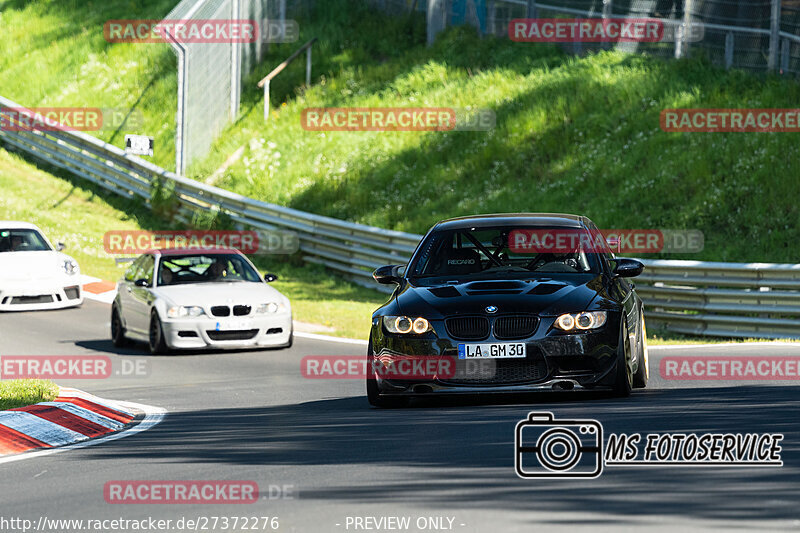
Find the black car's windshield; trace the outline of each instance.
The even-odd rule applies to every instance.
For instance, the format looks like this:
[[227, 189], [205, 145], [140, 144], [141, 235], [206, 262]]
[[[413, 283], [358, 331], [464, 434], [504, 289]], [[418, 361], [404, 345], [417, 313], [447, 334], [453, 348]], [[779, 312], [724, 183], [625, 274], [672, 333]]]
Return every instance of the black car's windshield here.
[[[562, 248], [551, 252], [538, 249], [526, 250], [509, 242], [514, 231], [534, 229], [538, 232], [546, 228], [503, 227], [486, 227], [441, 231], [431, 233], [421, 247], [409, 268], [407, 275], [411, 278], [445, 277], [458, 280], [477, 279], [495, 276], [527, 278], [550, 274], [595, 274], [600, 272], [600, 261], [597, 252], [587, 249], [578, 239], [574, 247]], [[551, 228], [557, 232], [560, 228]]]
[[33, 229], [12, 229], [0, 228], [0, 252], [44, 251], [52, 250], [42, 235], [37, 231]]
[[205, 283], [238, 281], [249, 282], [260, 282], [260, 276], [241, 255], [234, 254], [194, 254], [190, 255], [166, 255], [161, 258], [158, 275], [158, 285], [162, 286], [193, 283]]

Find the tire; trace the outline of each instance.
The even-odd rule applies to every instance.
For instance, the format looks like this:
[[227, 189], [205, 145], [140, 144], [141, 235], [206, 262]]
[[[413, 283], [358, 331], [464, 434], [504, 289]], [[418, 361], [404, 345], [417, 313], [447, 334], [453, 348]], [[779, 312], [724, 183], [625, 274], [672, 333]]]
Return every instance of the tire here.
[[633, 378], [633, 388], [646, 388], [649, 378], [649, 360], [647, 344], [645, 321], [643, 315], [641, 318], [641, 326], [637, 340], [638, 356], [638, 360], [639, 364], [636, 372]]
[[625, 318], [624, 313], [621, 319], [623, 322], [621, 328], [619, 345], [617, 353], [616, 376], [615, 383], [613, 387], [613, 396], [622, 398], [630, 396], [633, 385], [633, 375], [627, 363], [632, 348], [629, 341], [627, 331], [627, 327], [624, 322]]
[[369, 375], [374, 355], [372, 345], [372, 339], [370, 338], [367, 351], [367, 370], [368, 374], [366, 378], [366, 389], [368, 402], [374, 407], [383, 408], [393, 408], [402, 407], [407, 404], [406, 398], [402, 397], [391, 397], [381, 396], [375, 377]]
[[113, 346], [120, 348], [128, 344], [125, 334], [125, 329], [122, 324], [117, 307], [113, 305], [111, 316], [111, 338]]
[[151, 354], [162, 354], [167, 352], [167, 346], [164, 338], [163, 327], [157, 312], [153, 311], [151, 315], [151, 320], [149, 328], [148, 343], [149, 349]]

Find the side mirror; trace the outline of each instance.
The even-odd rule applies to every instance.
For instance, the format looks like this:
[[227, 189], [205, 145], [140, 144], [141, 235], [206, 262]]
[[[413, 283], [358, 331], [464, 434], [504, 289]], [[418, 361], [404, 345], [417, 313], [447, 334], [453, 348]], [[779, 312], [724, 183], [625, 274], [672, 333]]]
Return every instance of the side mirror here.
[[268, 273], [267, 272], [264, 276], [264, 281], [268, 283], [270, 283], [277, 280], [278, 276], [274, 274]]
[[620, 258], [616, 260], [616, 266], [613, 271], [614, 274], [620, 277], [635, 277], [640, 275], [644, 269], [644, 265], [637, 260], [625, 258]]
[[149, 287], [149, 284], [147, 280], [145, 279], [139, 279], [134, 282], [134, 284], [135, 286], [140, 287]]
[[403, 265], [388, 265], [377, 268], [373, 273], [373, 277], [378, 284], [389, 284], [393, 283], [400, 284], [403, 278], [399, 275], [399, 270]]
[[66, 245], [62, 242], [58, 242], [56, 246], [56, 251], [63, 251], [65, 248], [66, 250]]

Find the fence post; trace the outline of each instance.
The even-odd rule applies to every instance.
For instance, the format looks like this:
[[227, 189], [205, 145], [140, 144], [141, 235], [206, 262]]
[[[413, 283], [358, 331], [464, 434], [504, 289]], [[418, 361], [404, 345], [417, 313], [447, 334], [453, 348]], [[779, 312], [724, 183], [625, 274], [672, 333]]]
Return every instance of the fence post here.
[[310, 87], [311, 83], [311, 79], [312, 57], [312, 46], [309, 46], [307, 50], [306, 63], [306, 87]]
[[538, 14], [537, 13], [537, 9], [536, 0], [527, 0], [527, 4], [526, 15], [527, 18], [537, 18]]
[[771, 0], [771, 17], [770, 30], [771, 28], [770, 38], [768, 64], [768, 70], [773, 71], [775, 70], [778, 61], [780, 32], [780, 24], [781, 0]]
[[725, 40], [725, 68], [728, 69], [732, 68], [734, 53], [734, 36], [733, 32], [727, 32]]

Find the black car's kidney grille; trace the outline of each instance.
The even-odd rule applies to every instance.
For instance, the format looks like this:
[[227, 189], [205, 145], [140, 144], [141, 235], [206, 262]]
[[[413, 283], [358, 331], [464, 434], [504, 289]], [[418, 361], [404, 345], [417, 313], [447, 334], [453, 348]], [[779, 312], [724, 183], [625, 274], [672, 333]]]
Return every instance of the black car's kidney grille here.
[[448, 333], [453, 339], [468, 340], [478, 340], [488, 337], [490, 328], [489, 320], [486, 317], [472, 316], [470, 317], [459, 317], [449, 318], [445, 320], [445, 325]]
[[442, 382], [456, 385], [473, 386], [485, 386], [530, 383], [543, 381], [548, 378], [549, 372], [545, 358], [538, 349], [528, 345], [528, 354], [526, 358], [518, 359], [486, 359], [456, 360], [456, 374], [451, 378], [443, 379]]
[[508, 316], [498, 317], [494, 323], [494, 336], [498, 339], [502, 340], [521, 339], [529, 337], [533, 334], [536, 329], [538, 322], [538, 317], [532, 316], [521, 315], [519, 316]]
[[212, 306], [211, 309], [212, 316], [225, 317], [230, 315], [231, 311], [229, 306]]

